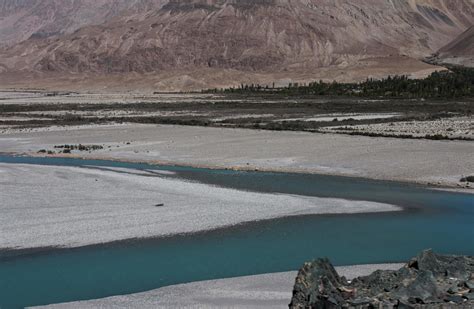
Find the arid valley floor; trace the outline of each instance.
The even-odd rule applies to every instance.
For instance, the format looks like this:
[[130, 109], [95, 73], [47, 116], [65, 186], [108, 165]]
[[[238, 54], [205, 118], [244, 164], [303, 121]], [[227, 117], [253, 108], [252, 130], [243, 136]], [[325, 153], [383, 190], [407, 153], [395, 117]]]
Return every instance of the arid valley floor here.
[[358, 308], [468, 309], [474, 304], [474, 0], [0, 0], [0, 309], [42, 308]]
[[[0, 93], [0, 153], [36, 157], [97, 159], [235, 170], [289, 172], [335, 175], [401, 182], [473, 194], [472, 184], [461, 179], [474, 174], [474, 132], [472, 99], [419, 101], [413, 100], [370, 100], [353, 98], [245, 96], [217, 94], [94, 94], [6, 91]], [[363, 201], [248, 192], [171, 179], [160, 178], [160, 173], [117, 168], [49, 167], [26, 164], [0, 164], [0, 174], [3, 178], [0, 196], [3, 205], [1, 249], [27, 249], [54, 247], [74, 247], [122, 240], [187, 233], [219, 228], [252, 221], [307, 214], [361, 213], [399, 211], [396, 205]], [[53, 308], [111, 308], [118, 304], [142, 308], [203, 306], [207, 308], [260, 306], [265, 307], [288, 305], [295, 272], [194, 283], [163, 288], [148, 292], [87, 302], [58, 305]], [[383, 264], [339, 269], [349, 277], [367, 274], [376, 269], [396, 269], [401, 264]], [[166, 200], [166, 207], [158, 213], [149, 205]], [[41, 209], [30, 208], [33, 201], [50, 205]], [[177, 302], [172, 293], [189, 295]]]
[[[37, 92], [0, 92], [0, 152], [20, 154], [112, 159], [218, 168], [304, 172], [329, 174], [413, 182], [459, 188], [469, 188], [470, 184], [459, 181], [474, 171], [472, 158], [474, 134], [474, 102], [471, 98], [452, 100], [409, 100], [338, 98], [312, 96], [290, 97], [256, 95], [190, 94], [88, 94]], [[89, 145], [82, 150], [65, 151], [63, 145]], [[435, 161], [437, 168], [432, 168]]]

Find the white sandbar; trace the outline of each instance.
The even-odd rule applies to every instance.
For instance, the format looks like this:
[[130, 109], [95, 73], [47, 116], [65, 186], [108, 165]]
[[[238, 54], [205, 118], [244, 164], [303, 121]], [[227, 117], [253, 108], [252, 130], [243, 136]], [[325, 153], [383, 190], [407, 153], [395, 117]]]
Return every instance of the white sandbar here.
[[[400, 209], [391, 205], [372, 202], [278, 194], [264, 194], [217, 187], [204, 184], [164, 178], [158, 174], [152, 177], [147, 173], [123, 173], [123, 170], [104, 170], [74, 167], [59, 167], [0, 163], [0, 249], [15, 249], [51, 246], [72, 247], [101, 243], [132, 238], [151, 237], [207, 230], [251, 221], [303, 214], [351, 213], [391, 211]], [[154, 207], [162, 202], [164, 207]]]

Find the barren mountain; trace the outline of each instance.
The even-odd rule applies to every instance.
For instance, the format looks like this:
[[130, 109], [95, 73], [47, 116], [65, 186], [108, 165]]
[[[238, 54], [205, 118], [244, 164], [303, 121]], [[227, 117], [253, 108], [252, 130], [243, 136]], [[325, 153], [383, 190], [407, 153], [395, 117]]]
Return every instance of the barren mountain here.
[[446, 64], [450, 64], [467, 66], [474, 67], [474, 26], [472, 26], [447, 45], [440, 49], [438, 53], [435, 56], [434, 60], [439, 63]]
[[162, 89], [188, 89], [235, 84], [241, 82], [268, 82], [272, 80], [313, 80], [317, 78], [352, 80], [381, 75], [430, 72], [433, 68], [413, 60], [425, 57], [436, 51], [472, 24], [474, 17], [474, 3], [470, 0], [292, 0], [172, 0], [159, 9], [146, 7], [120, 14], [101, 24], [82, 27], [73, 33], [41, 39], [31, 38], [5, 51], [0, 57], [0, 69], [13, 76], [19, 72], [28, 72], [29, 76], [72, 76], [83, 81], [97, 78], [113, 80], [136, 79]]
[[43, 38], [66, 33], [71, 33], [79, 28], [87, 25], [103, 23], [106, 20], [128, 9], [137, 10], [142, 10], [145, 8], [151, 8], [155, 6], [159, 8], [164, 1], [140, 0], [0, 0], [0, 46], [11, 45], [15, 44], [30, 38]]

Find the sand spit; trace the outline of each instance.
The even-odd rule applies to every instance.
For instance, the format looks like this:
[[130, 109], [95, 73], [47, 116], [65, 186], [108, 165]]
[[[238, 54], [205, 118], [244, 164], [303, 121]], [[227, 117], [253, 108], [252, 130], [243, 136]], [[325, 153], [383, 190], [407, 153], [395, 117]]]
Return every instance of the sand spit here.
[[52, 246], [73, 247], [133, 238], [152, 237], [206, 230], [252, 221], [303, 214], [352, 213], [389, 211], [400, 210], [396, 206], [371, 202], [277, 194], [264, 194], [216, 187], [203, 184], [147, 175], [124, 173], [120, 171], [73, 167], [60, 167], [14, 164], [0, 164], [0, 210], [2, 214], [0, 218], [0, 249], [16, 249]]
[[286, 132], [162, 125], [124, 124], [100, 126], [92, 125], [82, 127], [52, 127], [38, 130], [28, 129], [22, 132], [8, 130], [0, 136], [0, 152], [35, 154], [41, 149], [54, 149], [54, 145], [69, 144], [94, 144], [103, 145], [104, 149], [90, 153], [86, 152], [73, 152], [73, 155], [88, 158], [96, 158], [224, 168], [283, 171], [342, 175], [411, 182], [453, 187], [466, 186], [458, 181], [464, 176], [474, 174], [474, 162], [472, 158], [474, 143], [467, 141], [442, 141], [399, 139], [298, 132]]
[[[36, 308], [68, 308], [100, 308], [104, 309], [109, 308], [287, 308], [291, 299], [294, 282], [297, 272], [284, 272], [280, 273], [267, 274], [199, 282], [170, 286], [146, 292], [87, 301], [75, 302], [40, 307]], [[404, 264], [375, 264], [373, 265], [363, 265], [336, 267], [337, 272], [349, 278], [367, 275], [378, 269], [395, 270], [400, 268]]]

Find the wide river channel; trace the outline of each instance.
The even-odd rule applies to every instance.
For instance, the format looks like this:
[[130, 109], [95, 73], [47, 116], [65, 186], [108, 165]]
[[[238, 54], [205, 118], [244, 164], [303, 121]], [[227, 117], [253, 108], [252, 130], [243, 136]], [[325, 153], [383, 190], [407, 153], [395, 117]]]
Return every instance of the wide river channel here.
[[302, 174], [217, 170], [91, 160], [0, 156], [0, 163], [75, 166], [118, 167], [132, 169], [151, 169], [174, 171], [174, 175], [163, 176], [256, 192], [269, 192], [381, 202], [402, 206], [404, 211], [368, 214], [308, 215], [261, 221], [193, 234], [172, 236], [163, 238], [133, 240], [69, 249], [46, 249], [34, 252], [0, 250], [0, 308], [19, 308], [28, 306], [98, 298], [144, 291], [178, 283], [292, 270], [296, 270], [306, 261], [318, 257], [329, 257], [335, 265], [346, 265], [405, 261], [423, 249], [430, 248], [442, 253], [474, 255], [474, 195], [434, 190], [420, 186], [355, 178]]

